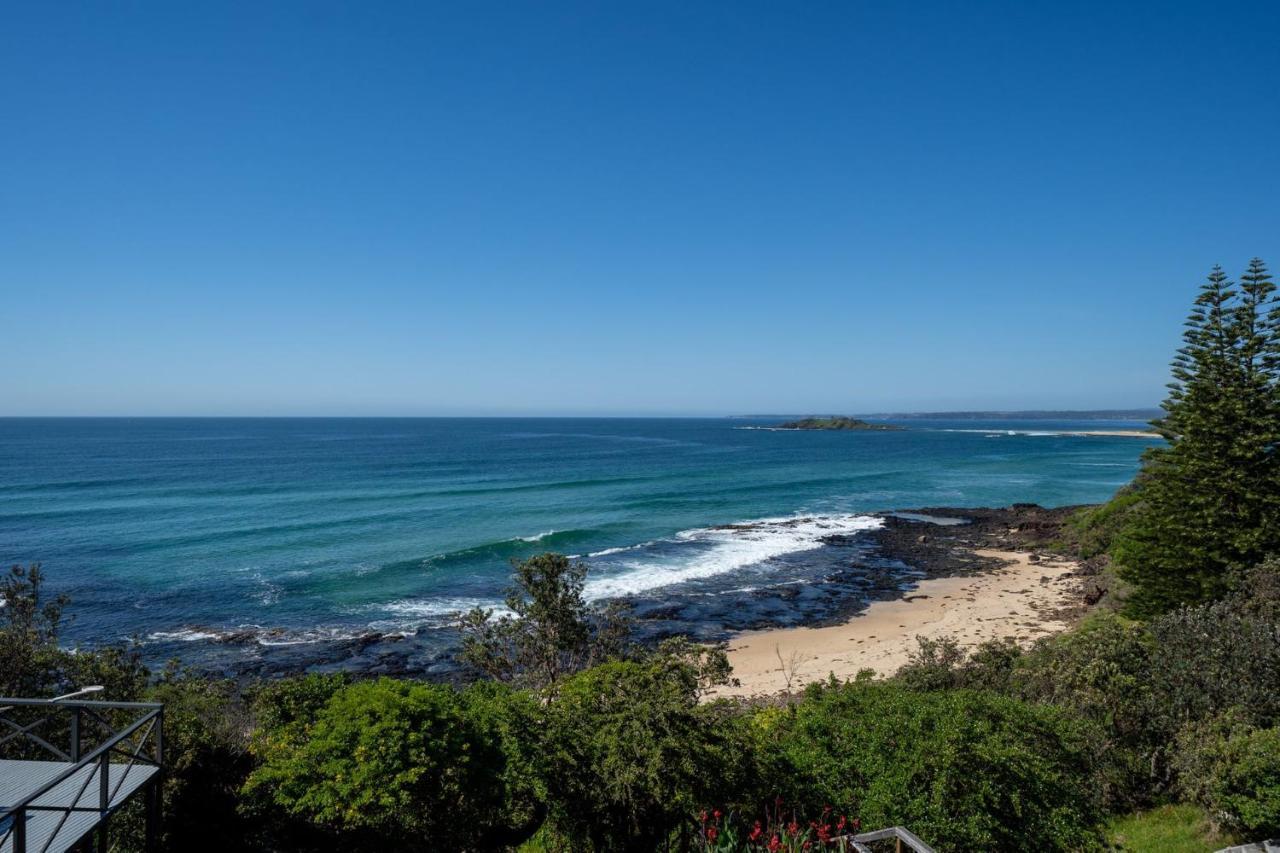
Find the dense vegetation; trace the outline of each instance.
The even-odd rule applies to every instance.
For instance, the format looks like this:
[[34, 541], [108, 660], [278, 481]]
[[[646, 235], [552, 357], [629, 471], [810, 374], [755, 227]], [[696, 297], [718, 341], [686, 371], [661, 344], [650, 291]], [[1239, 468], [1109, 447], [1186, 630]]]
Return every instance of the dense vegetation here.
[[[677, 639], [647, 650], [628, 643], [625, 613], [588, 607], [581, 596], [586, 567], [554, 554], [518, 564], [504, 619], [479, 610], [465, 616], [463, 657], [478, 677], [469, 687], [315, 674], [249, 685], [209, 680], [175, 668], [149, 674], [129, 648], [67, 651], [57, 641], [66, 600], [45, 598], [40, 568], [14, 568], [0, 587], [0, 694], [53, 695], [86, 683], [102, 683], [112, 699], [156, 698], [166, 703], [165, 848], [172, 850], [351, 850], [702, 851], [840, 849], [832, 839], [859, 827], [906, 824], [940, 850], [1104, 850], [1107, 831], [1127, 849], [1192, 849], [1205, 838], [1280, 834], [1280, 502], [1277, 308], [1265, 269], [1255, 261], [1238, 291], [1216, 270], [1196, 301], [1159, 428], [1168, 444], [1150, 453], [1141, 476], [1109, 503], [1077, 515], [1063, 545], [1113, 578], [1103, 604], [1075, 630], [1025, 647], [994, 641], [966, 654], [954, 641], [924, 642], [896, 678], [814, 683], [801, 693], [760, 702], [708, 701], [708, 689], [731, 678], [723, 652]], [[118, 848], [133, 849], [139, 816], [124, 814]]]

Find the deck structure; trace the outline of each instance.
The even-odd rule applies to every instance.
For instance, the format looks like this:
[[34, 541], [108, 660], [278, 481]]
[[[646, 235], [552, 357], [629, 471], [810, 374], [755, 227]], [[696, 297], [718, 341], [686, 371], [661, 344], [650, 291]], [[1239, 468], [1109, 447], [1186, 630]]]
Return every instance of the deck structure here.
[[156, 849], [163, 757], [163, 706], [157, 703], [104, 702], [62, 698], [49, 700], [0, 698], [0, 853], [62, 853], [69, 850], [90, 850], [95, 834], [99, 851], [107, 851], [110, 816], [137, 795], [145, 801], [147, 848]]

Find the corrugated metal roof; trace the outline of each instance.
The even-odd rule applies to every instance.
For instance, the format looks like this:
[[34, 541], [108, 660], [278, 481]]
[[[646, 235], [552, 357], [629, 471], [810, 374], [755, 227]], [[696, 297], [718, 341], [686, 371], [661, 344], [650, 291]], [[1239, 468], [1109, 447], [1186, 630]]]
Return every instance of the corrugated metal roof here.
[[[100, 819], [100, 766], [96, 763], [80, 768], [35, 801], [27, 816], [27, 851], [32, 852], [62, 853], [94, 827]], [[72, 767], [71, 763], [0, 759], [0, 807], [11, 807]], [[118, 806], [154, 776], [159, 770], [153, 765], [111, 763], [108, 774], [108, 790], [114, 792], [109, 804], [110, 809]], [[11, 829], [0, 843], [0, 853], [11, 853], [14, 849], [13, 833]], [[69, 807], [84, 808], [92, 811], [65, 811]]]

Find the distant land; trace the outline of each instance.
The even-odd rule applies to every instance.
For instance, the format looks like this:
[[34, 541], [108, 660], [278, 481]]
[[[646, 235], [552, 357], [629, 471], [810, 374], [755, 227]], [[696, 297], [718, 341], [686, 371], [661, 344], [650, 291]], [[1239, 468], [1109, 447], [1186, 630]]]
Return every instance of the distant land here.
[[962, 411], [865, 414], [859, 417], [877, 419], [927, 419], [950, 420], [1140, 420], [1147, 421], [1160, 416], [1162, 411], [1156, 408], [1142, 409], [1106, 410], [1034, 410], [1012, 411]]
[[881, 423], [873, 424], [866, 421], [844, 416], [833, 416], [824, 418], [812, 417], [789, 421], [779, 424], [775, 429], [784, 430], [832, 430], [836, 431], [865, 430], [883, 431], [888, 430], [900, 430], [904, 427]]
[[[897, 420], [920, 419], [953, 420], [1135, 420], [1147, 421], [1159, 417], [1163, 411], [1157, 408], [1098, 410], [1046, 410], [906, 412], [859, 414], [857, 418], [871, 420]], [[732, 418], [768, 419], [798, 419], [804, 417], [795, 414], [781, 413], [728, 416]]]

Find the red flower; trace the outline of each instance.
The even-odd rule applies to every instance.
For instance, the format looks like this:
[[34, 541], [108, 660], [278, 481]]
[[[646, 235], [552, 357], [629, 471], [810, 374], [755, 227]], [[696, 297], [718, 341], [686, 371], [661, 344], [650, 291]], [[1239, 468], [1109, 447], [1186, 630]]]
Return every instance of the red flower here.
[[825, 843], [830, 840], [830, 828], [828, 824], [823, 824], [817, 827], [817, 834], [819, 841]]
[[756, 820], [752, 830], [749, 835], [749, 840], [753, 842], [758, 841], [763, 834], [763, 831], [760, 820]]
[[719, 820], [722, 816], [722, 812], [719, 810], [715, 810], [713, 813], [714, 819]]
[[803, 844], [802, 849], [807, 850], [812, 849], [812, 842], [807, 840]]
[[788, 824], [787, 829], [789, 833], [794, 834], [798, 833], [799, 827], [793, 816], [793, 820]]
[[707, 814], [706, 810], [702, 810], [699, 815], [701, 822], [705, 824], [707, 821]]
[[847, 820], [845, 816], [841, 815], [838, 820], [837, 825], [837, 831], [843, 831], [847, 824]]
[[854, 818], [852, 821], [852, 827], [855, 832], [860, 828], [861, 824], [860, 819]]
[[768, 850], [772, 853], [776, 853], [781, 847], [781, 841], [778, 835], [775, 834], [770, 841], [768, 845]]
[[709, 842], [714, 842], [718, 834], [718, 830], [713, 826], [706, 829], [706, 837]]

